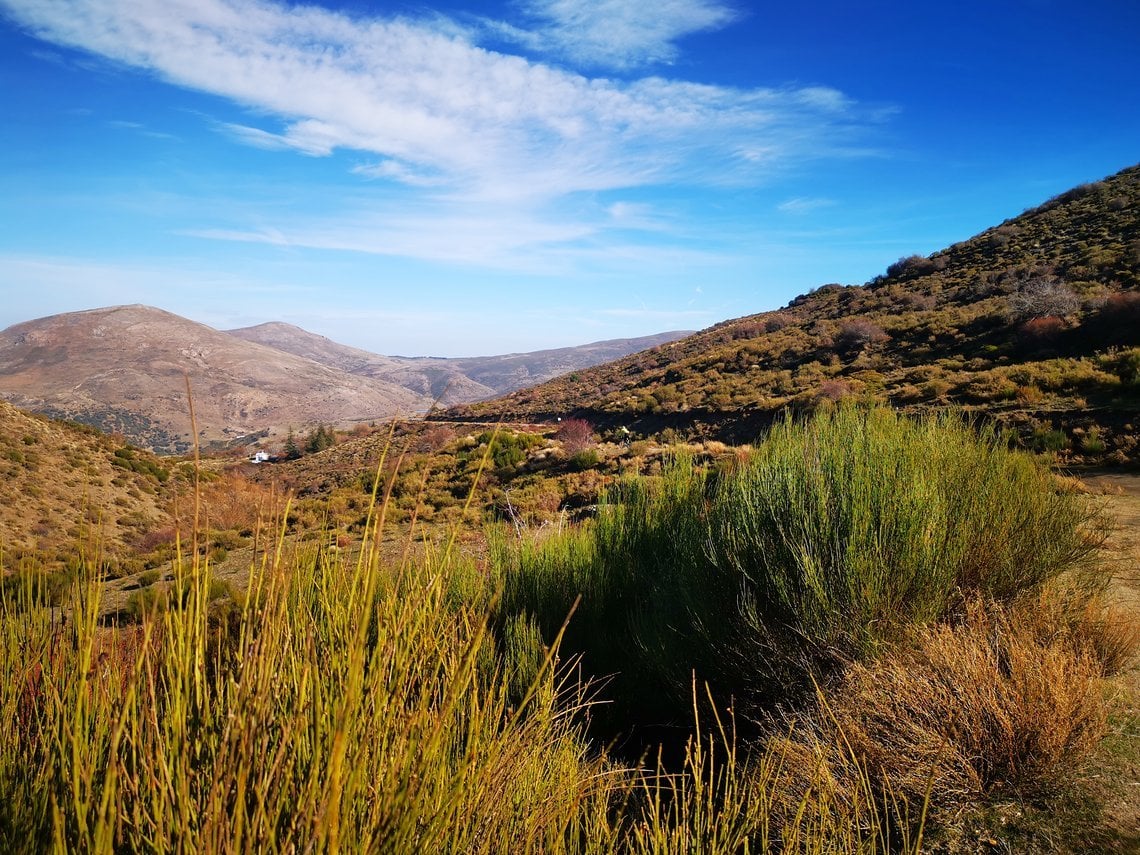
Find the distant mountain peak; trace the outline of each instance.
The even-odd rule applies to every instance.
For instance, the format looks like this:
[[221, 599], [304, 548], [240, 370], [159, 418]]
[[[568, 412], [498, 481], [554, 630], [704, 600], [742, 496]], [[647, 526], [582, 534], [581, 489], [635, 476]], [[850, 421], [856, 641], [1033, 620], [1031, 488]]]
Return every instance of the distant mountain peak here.
[[23, 322], [0, 332], [0, 397], [28, 410], [80, 421], [126, 436], [135, 444], [163, 451], [184, 451], [192, 444], [184, 384], [189, 376], [201, 442], [228, 443], [246, 436], [298, 429], [322, 423], [338, 424], [421, 415], [441, 399], [449, 403], [481, 399], [634, 350], [640, 340], [629, 340], [608, 351], [596, 345], [546, 352], [464, 360], [387, 357], [344, 345], [279, 320], [224, 332], [152, 306], [133, 304], [84, 310]]

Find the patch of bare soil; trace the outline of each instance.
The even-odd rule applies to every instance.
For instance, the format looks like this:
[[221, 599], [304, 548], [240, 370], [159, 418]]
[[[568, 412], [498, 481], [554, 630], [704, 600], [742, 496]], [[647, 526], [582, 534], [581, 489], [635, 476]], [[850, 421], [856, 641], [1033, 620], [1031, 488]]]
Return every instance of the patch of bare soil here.
[[[1091, 783], [1095, 792], [1103, 801], [1101, 829], [1087, 841], [1089, 851], [1120, 853], [1140, 853], [1140, 663], [1134, 663], [1132, 668], [1117, 679], [1110, 733], [1096, 761], [1098, 767], [1091, 772]], [[1132, 610], [1140, 621], [1140, 471], [1085, 473], [1081, 479], [1093, 492], [1103, 495], [1116, 522], [1108, 543], [1108, 548], [1116, 570], [1112, 591], [1115, 599]]]

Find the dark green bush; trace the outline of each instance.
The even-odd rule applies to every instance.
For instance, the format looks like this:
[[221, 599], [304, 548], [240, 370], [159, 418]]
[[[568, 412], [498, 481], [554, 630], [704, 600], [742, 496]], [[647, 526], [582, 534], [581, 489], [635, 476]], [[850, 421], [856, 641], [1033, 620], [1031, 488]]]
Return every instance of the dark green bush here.
[[115, 450], [110, 462], [114, 466], [148, 476], [161, 483], [165, 483], [168, 479], [170, 474], [168, 470], [158, 465], [154, 460], [143, 457], [137, 457], [139, 450], [130, 446], [125, 446]]
[[156, 610], [161, 610], [165, 608], [167, 603], [167, 594], [166, 590], [148, 586], [132, 592], [129, 596], [126, 606], [127, 613], [136, 621], [141, 621], [144, 616]]
[[66, 601], [72, 590], [78, 570], [77, 566], [58, 570], [48, 570], [33, 561], [11, 573], [0, 575], [0, 598], [24, 606], [58, 606]]
[[506, 470], [514, 468], [526, 460], [528, 451], [542, 443], [541, 437], [524, 432], [502, 431], [487, 431], [477, 436], [477, 447], [466, 453], [466, 457], [473, 460], [482, 458], [489, 444], [490, 462], [495, 470]]
[[1032, 447], [1036, 450], [1047, 453], [1055, 453], [1068, 449], [1071, 444], [1069, 438], [1063, 430], [1046, 426], [1036, 428], [1032, 437]]
[[601, 462], [601, 458], [597, 450], [590, 448], [578, 452], [572, 455], [568, 461], [568, 465], [571, 470], [579, 472], [594, 468]]
[[867, 410], [848, 406], [817, 413], [807, 422], [784, 421], [741, 463], [706, 475], [681, 458], [659, 478], [628, 481], [610, 495], [591, 528], [530, 546], [498, 550], [504, 588], [502, 613], [533, 615], [549, 641], [579, 594], [583, 600], [568, 629], [563, 650], [582, 653], [588, 673], [612, 679], [611, 691], [621, 717], [648, 724], [682, 722], [689, 716], [693, 672], [748, 715], [759, 715], [805, 691], [843, 661], [870, 659], [911, 627], [953, 617], [974, 596], [1003, 603], [1057, 575], [1089, 566], [1104, 531], [1098, 510], [1080, 496], [1061, 491], [1050, 473], [1031, 457], [1014, 451], [992, 430], [976, 430], [952, 414], [911, 420], [886, 409]]

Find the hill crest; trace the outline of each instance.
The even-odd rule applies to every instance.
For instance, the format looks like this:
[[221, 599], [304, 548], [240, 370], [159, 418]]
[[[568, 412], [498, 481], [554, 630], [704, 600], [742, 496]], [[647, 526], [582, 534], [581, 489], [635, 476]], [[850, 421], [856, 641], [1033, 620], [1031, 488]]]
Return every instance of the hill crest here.
[[225, 333], [157, 308], [135, 304], [71, 312], [20, 323], [0, 332], [0, 396], [23, 409], [94, 425], [107, 433], [120, 433], [137, 444], [164, 452], [182, 453], [192, 447], [185, 380], [189, 378], [201, 444], [219, 446], [274, 436], [323, 423], [341, 425], [422, 414], [437, 404], [479, 400], [610, 359], [685, 333], [669, 333], [637, 339], [623, 339], [533, 353], [459, 359], [391, 357], [374, 354], [277, 321]]
[[423, 397], [401, 387], [347, 374], [264, 345], [244, 341], [152, 306], [121, 306], [64, 314], [18, 324], [0, 333], [0, 395], [21, 408], [93, 424], [106, 432], [119, 432], [140, 444], [168, 452], [186, 451], [192, 444], [186, 394], [186, 377], [192, 391], [201, 443], [226, 442], [248, 434], [289, 425], [388, 417], [396, 412], [413, 413], [427, 409]]
[[1140, 459], [1134, 414], [1140, 409], [1131, 361], [1140, 356], [1140, 257], [1140, 167], [1134, 166], [1101, 181], [1077, 187], [975, 236], [927, 257], [914, 254], [890, 265], [886, 273], [861, 286], [825, 285], [797, 298], [781, 309], [725, 321], [682, 340], [488, 402], [458, 407], [434, 417], [447, 420], [528, 421], [578, 415], [602, 427], [625, 426], [644, 434], [668, 428], [744, 442], [788, 408], [810, 408], [822, 401], [853, 397], [888, 401], [904, 409], [952, 405], [999, 418], [1041, 445], [1106, 446], [1105, 453], [1123, 459]]

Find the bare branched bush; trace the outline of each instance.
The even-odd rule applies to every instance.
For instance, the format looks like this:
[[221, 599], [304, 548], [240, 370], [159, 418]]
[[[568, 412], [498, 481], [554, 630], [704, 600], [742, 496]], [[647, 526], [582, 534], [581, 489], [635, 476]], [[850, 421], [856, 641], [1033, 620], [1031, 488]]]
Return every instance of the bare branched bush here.
[[852, 395], [851, 385], [846, 381], [839, 379], [830, 379], [825, 381], [821, 384], [817, 393], [817, 399], [837, 402]]
[[872, 344], [887, 341], [889, 337], [880, 326], [864, 318], [855, 318], [843, 323], [836, 334], [834, 340], [835, 347], [842, 352], [851, 352], [861, 350]]
[[593, 444], [593, 429], [589, 422], [578, 418], [568, 418], [561, 422], [555, 435], [558, 440], [562, 442], [564, 449], [568, 455], [574, 455], [586, 450]]
[[1053, 317], [1063, 318], [1080, 309], [1080, 300], [1068, 285], [1058, 278], [1050, 275], [1040, 275], [1026, 279], [1019, 283], [1007, 299], [1008, 314], [1012, 320], [1022, 322], [1038, 318]]

